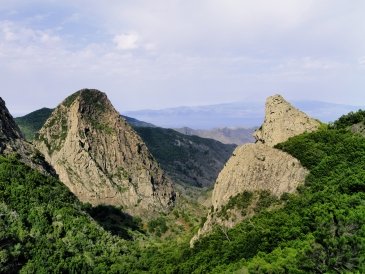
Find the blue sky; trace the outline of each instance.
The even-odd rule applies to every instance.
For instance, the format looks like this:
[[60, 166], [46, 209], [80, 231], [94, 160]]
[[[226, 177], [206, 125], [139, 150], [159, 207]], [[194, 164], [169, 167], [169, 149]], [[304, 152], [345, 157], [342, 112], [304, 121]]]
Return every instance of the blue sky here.
[[203, 105], [239, 101], [262, 101], [269, 95], [280, 93], [290, 100], [317, 100], [356, 105], [365, 105], [365, 0], [257, 0], [253, 1], [239, 0], [126, 0], [122, 1], [70, 0], [57, 1], [53, 0], [0, 0], [0, 76], [2, 88], [0, 94], [6, 101], [9, 109], [16, 115], [28, 112], [44, 106], [54, 107], [69, 94], [86, 87], [99, 89], [107, 93], [115, 106], [121, 111], [150, 108], [154, 109], [186, 105]]

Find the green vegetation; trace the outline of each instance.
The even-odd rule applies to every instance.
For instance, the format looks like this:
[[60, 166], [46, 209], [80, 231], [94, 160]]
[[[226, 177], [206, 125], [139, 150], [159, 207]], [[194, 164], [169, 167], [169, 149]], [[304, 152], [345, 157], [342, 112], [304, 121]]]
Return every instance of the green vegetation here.
[[128, 268], [128, 263], [123, 256], [129, 252], [125, 241], [118, 237], [112, 235], [101, 227], [86, 213], [86, 209], [90, 210], [93, 215], [100, 216], [100, 209], [89, 209], [85, 207], [69, 192], [65, 186], [55, 179], [44, 176], [18, 162], [14, 157], [5, 158], [0, 155], [0, 273], [15, 273], [19, 271], [26, 273], [40, 272], [45, 273], [78, 272], [89, 272], [102, 273], [108, 271], [116, 272], [120, 269]]
[[351, 112], [345, 115], [341, 116], [338, 120], [333, 123], [333, 127], [337, 129], [345, 129], [353, 125], [360, 123], [364, 123], [365, 121], [365, 110], [361, 110], [361, 109], [356, 112]]
[[[298, 194], [283, 195], [281, 207], [264, 210], [230, 230], [224, 231], [219, 228], [213, 233], [197, 242], [194, 248], [190, 249], [187, 244], [179, 244], [161, 247], [149, 252], [149, 256], [142, 255], [140, 261], [149, 266], [148, 271], [152, 273], [230, 273], [238, 270], [251, 273], [341, 273], [346, 272], [361, 273], [365, 272], [365, 173], [363, 169], [365, 162], [365, 139], [349, 132], [330, 129], [324, 129], [320, 131], [295, 137], [277, 147], [297, 157], [310, 171], [304, 186], [300, 187]], [[269, 205], [271, 199], [264, 195], [263, 206]]]
[[19, 117], [14, 119], [17, 124], [24, 135], [24, 136], [28, 141], [32, 141], [35, 137], [36, 133], [39, 131], [46, 121], [50, 116], [53, 111], [53, 109], [43, 108], [41, 109], [33, 112], [26, 115], [22, 117]]
[[[220, 208], [218, 212], [216, 213], [218, 217], [227, 220], [235, 216], [235, 212], [239, 212], [240, 215], [244, 217], [249, 213], [248, 211], [250, 208], [252, 212], [257, 213], [269, 208], [271, 206], [278, 204], [279, 200], [268, 191], [257, 191], [253, 192], [245, 191], [230, 198], [228, 202]], [[229, 212], [233, 210], [233, 215]]]
[[202, 138], [197, 136], [188, 136], [171, 129], [144, 127], [136, 127], [134, 128], [146, 144], [152, 154], [161, 166], [174, 180], [183, 184], [196, 186], [200, 187], [205, 186], [211, 186], [214, 182], [225, 163], [231, 155], [236, 146], [223, 144], [215, 140]]
[[[325, 128], [313, 133], [306, 133], [292, 138], [276, 147], [299, 159], [310, 172], [303, 186], [299, 187], [297, 194], [286, 194], [278, 201], [266, 192], [260, 192], [256, 205], [256, 214], [230, 229], [218, 227], [209, 235], [199, 240], [193, 248], [189, 247], [189, 235], [199, 227], [201, 217], [185, 207], [178, 207], [169, 215], [156, 217], [148, 222], [144, 231], [139, 220], [134, 220], [114, 208], [104, 207], [93, 208], [82, 204], [57, 180], [40, 174], [21, 164], [13, 157], [8, 158], [0, 157], [0, 272], [38, 272], [153, 273], [246, 273], [365, 273], [365, 137], [343, 130], [359, 120], [350, 120], [353, 122], [338, 122], [341, 126]], [[231, 198], [230, 207], [245, 209], [252, 198], [249, 192]], [[191, 231], [179, 237], [185, 231]]]
[[80, 95], [81, 91], [77, 91], [79, 92], [76, 92], [66, 98], [62, 103], [64, 106], [69, 107], [72, 105], [76, 98]]

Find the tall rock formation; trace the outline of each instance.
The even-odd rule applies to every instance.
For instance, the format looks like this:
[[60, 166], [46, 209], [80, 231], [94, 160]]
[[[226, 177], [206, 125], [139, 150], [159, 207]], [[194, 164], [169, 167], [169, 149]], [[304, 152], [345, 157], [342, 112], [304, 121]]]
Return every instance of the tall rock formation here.
[[84, 89], [77, 92], [65, 99], [54, 111], [40, 131], [35, 141], [37, 148], [44, 153], [46, 160], [52, 164], [59, 176], [61, 181], [83, 202], [88, 202], [94, 205], [100, 204], [121, 205], [128, 212], [135, 214], [156, 210], [165, 210], [173, 205], [175, 194], [170, 181], [165, 175], [156, 162], [141, 139], [113, 107], [105, 94], [97, 90]]
[[263, 125], [259, 129], [255, 131], [254, 136], [257, 141], [273, 147], [277, 144], [285, 141], [291, 137], [307, 132], [311, 132], [317, 130], [320, 126], [320, 122], [310, 117], [303, 112], [297, 109], [289, 103], [280, 95], [275, 95], [267, 98], [265, 109], [265, 119]]
[[237, 148], [220, 173], [215, 184], [212, 196], [212, 211], [207, 215], [207, 220], [196, 236], [192, 240], [192, 244], [203, 235], [210, 232], [216, 224], [221, 227], [232, 227], [245, 218], [252, 216], [253, 212], [252, 208], [257, 200], [253, 199], [253, 204], [246, 214], [241, 214], [233, 207], [229, 209], [232, 219], [228, 218], [225, 211], [226, 218], [222, 218], [220, 212], [223, 210], [227, 211], [227, 206], [231, 199], [242, 193], [247, 192], [259, 193], [261, 191], [267, 191], [274, 196], [279, 197], [284, 193], [290, 193], [295, 192], [298, 186], [303, 183], [308, 172], [300, 163], [297, 159], [288, 154], [273, 147], [277, 144], [285, 141], [292, 137], [306, 132], [310, 132], [318, 129], [321, 123], [309, 117], [304, 113], [291, 106], [280, 94], [267, 98], [265, 113], [265, 120], [261, 128], [256, 131], [254, 135], [256, 139], [256, 144], [246, 144]]
[[29, 143], [25, 141], [21, 132], [7, 108], [4, 100], [0, 97], [0, 154], [7, 155], [16, 154], [18, 159], [22, 162], [31, 167], [38, 170], [44, 174], [51, 175], [55, 175], [54, 171], [48, 164], [44, 159], [43, 155], [38, 151]]
[[294, 192], [299, 185], [304, 181], [307, 171], [303, 168], [298, 160], [290, 155], [277, 149], [259, 143], [257, 144], [249, 144], [238, 147], [233, 153], [233, 156], [229, 159], [224, 168], [220, 173], [216, 181], [214, 190], [212, 196], [212, 204], [216, 210], [227, 203], [231, 197], [243, 191], [254, 191], [267, 190], [272, 194], [279, 197], [284, 193], [289, 193]]

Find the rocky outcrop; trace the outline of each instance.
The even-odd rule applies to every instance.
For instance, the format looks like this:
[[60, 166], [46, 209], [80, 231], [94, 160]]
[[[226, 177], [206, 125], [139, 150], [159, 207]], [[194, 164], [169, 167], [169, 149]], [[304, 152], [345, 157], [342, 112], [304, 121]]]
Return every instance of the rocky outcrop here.
[[15, 155], [20, 161], [33, 168], [47, 175], [53, 175], [55, 174], [53, 170], [44, 159], [43, 155], [38, 151], [29, 143], [25, 141], [21, 132], [7, 108], [4, 100], [0, 97], [0, 154], [7, 155]]
[[266, 102], [265, 113], [265, 119], [263, 124], [254, 134], [254, 136], [257, 141], [272, 147], [277, 144], [285, 141], [291, 137], [307, 132], [311, 132], [317, 130], [320, 126], [320, 122], [310, 117], [294, 107], [289, 103], [280, 95], [275, 95], [268, 98]]
[[299, 161], [290, 155], [275, 148], [273, 146], [294, 136], [307, 132], [317, 130], [321, 123], [309, 117], [304, 113], [296, 109], [287, 102], [279, 95], [267, 98], [264, 124], [255, 132], [256, 144], [246, 144], [237, 148], [217, 178], [212, 195], [212, 208], [203, 227], [199, 231], [197, 235], [191, 241], [192, 244], [203, 235], [211, 231], [216, 226], [223, 228], [232, 227], [240, 221], [253, 215], [254, 210], [249, 210], [243, 215], [234, 211], [234, 208], [230, 209], [230, 215], [235, 218], [225, 219], [220, 217], [220, 213], [230, 201], [234, 197], [245, 192], [249, 192], [256, 193], [262, 191], [267, 191], [274, 196], [279, 197], [284, 193], [291, 193], [295, 192], [298, 186], [303, 183], [308, 172], [300, 163]]
[[165, 175], [150, 153], [142, 140], [113, 107], [105, 94], [99, 91], [85, 89], [75, 93], [63, 101], [54, 111], [40, 131], [35, 141], [36, 146], [45, 156], [55, 169], [61, 180], [81, 201], [90, 203], [94, 205], [103, 204], [123, 206], [126, 211], [134, 214], [138, 214], [146, 211], [165, 210], [173, 205], [175, 195], [170, 180]]
[[212, 202], [214, 209], [218, 209], [223, 205], [227, 203], [231, 197], [243, 191], [269, 190], [273, 195], [280, 197], [284, 193], [293, 193], [299, 185], [304, 182], [305, 177], [308, 173], [302, 166], [298, 160], [290, 155], [277, 149], [261, 144], [247, 144], [237, 148], [217, 178], [212, 196]]

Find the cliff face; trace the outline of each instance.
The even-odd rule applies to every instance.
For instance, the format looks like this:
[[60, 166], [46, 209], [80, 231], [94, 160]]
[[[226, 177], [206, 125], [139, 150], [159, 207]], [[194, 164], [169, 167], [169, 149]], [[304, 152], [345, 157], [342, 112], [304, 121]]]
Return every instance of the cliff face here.
[[294, 107], [289, 103], [280, 95], [275, 95], [268, 98], [266, 102], [265, 111], [265, 120], [263, 124], [254, 134], [255, 139], [260, 142], [269, 146], [274, 146], [277, 144], [285, 141], [291, 137], [307, 132], [311, 132], [316, 130], [320, 127], [320, 122], [310, 117]]
[[61, 180], [81, 201], [90, 203], [95, 205], [99, 204], [120, 205], [127, 211], [136, 214], [144, 211], [165, 210], [173, 205], [175, 195], [170, 181], [165, 175], [149, 152], [145, 144], [114, 108], [104, 93], [96, 90], [85, 89], [75, 93], [66, 99], [56, 108], [39, 133], [35, 141], [37, 148], [44, 153], [46, 160], [53, 165]]
[[243, 191], [249, 191], [266, 190], [276, 196], [280, 196], [284, 193], [290, 193], [295, 191], [299, 184], [304, 181], [307, 171], [301, 165], [299, 161], [290, 155], [277, 149], [266, 146], [262, 144], [247, 144], [237, 148], [225, 166], [218, 176], [212, 196], [212, 202], [214, 209], [218, 209], [229, 201], [231, 197]]
[[213, 207], [211, 211], [207, 216], [207, 220], [196, 236], [192, 240], [192, 244], [201, 236], [211, 231], [214, 226], [227, 227], [232, 227], [239, 222], [253, 215], [254, 200], [243, 215], [234, 210], [234, 205], [230, 210], [230, 215], [234, 218], [228, 219], [221, 218], [221, 213], [233, 197], [246, 192], [258, 193], [261, 191], [266, 191], [274, 196], [279, 197], [284, 193], [290, 193], [295, 192], [298, 186], [303, 183], [308, 172], [300, 163], [297, 159], [286, 153], [272, 147], [294, 136], [307, 132], [316, 130], [320, 127], [320, 122], [314, 120], [292, 106], [279, 95], [267, 98], [264, 123], [260, 129], [255, 132], [256, 143], [243, 145], [237, 148], [217, 178], [212, 195], [212, 203]]
[[0, 154], [7, 155], [12, 154], [16, 154], [18, 159], [22, 162], [33, 168], [38, 170], [44, 174], [50, 175], [54, 175], [54, 171], [47, 163], [44, 159], [42, 155], [29, 143], [25, 141], [21, 132], [7, 108], [3, 99], [0, 97]]

